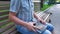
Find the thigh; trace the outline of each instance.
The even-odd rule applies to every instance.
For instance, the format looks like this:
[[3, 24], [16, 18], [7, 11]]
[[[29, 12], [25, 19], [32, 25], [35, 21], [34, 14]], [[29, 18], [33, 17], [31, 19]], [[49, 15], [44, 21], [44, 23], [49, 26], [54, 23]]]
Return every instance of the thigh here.
[[46, 23], [47, 27], [47, 31], [48, 30], [52, 32], [54, 30], [54, 26], [52, 24], [48, 23]]
[[21, 33], [17, 31], [16, 34], [23, 34]]
[[47, 30], [42, 33], [43, 34], [50, 34], [52, 33], [48, 30]]

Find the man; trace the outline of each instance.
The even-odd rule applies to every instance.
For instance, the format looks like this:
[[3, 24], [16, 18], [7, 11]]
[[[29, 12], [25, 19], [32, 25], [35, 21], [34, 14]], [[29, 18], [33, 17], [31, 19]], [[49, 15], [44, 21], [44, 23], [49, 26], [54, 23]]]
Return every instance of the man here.
[[[34, 13], [34, 5], [32, 1], [33, 0], [11, 0], [10, 10], [9, 15], [9, 19], [15, 23], [16, 25], [17, 30], [19, 33], [26, 34], [36, 34], [36, 29], [37, 29], [33, 24], [35, 23], [33, 21], [34, 17], [39, 21], [40, 21], [44, 24], [46, 24], [43, 20], [36, 15], [36, 13]], [[51, 33], [53, 30], [53, 26], [49, 24], [47, 24], [48, 28], [47, 26], [47, 30], [46, 30], [41, 34], [51, 34]], [[51, 31], [51, 32], [50, 33], [50, 31]]]

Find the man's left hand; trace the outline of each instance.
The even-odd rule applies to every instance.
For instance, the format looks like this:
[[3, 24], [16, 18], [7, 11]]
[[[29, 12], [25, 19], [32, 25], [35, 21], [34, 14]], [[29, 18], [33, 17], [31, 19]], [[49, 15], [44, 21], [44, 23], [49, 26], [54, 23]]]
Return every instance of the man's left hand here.
[[39, 18], [38, 17], [38, 21], [39, 21], [44, 24], [46, 24], [46, 23], [43, 19]]

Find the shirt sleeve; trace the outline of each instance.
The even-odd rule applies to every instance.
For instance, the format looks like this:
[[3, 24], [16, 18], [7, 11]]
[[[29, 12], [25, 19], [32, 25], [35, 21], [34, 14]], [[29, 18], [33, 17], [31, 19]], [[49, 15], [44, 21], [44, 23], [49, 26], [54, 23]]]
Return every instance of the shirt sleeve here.
[[10, 12], [14, 12], [17, 13], [20, 7], [20, 1], [18, 0], [11, 0], [10, 7]]

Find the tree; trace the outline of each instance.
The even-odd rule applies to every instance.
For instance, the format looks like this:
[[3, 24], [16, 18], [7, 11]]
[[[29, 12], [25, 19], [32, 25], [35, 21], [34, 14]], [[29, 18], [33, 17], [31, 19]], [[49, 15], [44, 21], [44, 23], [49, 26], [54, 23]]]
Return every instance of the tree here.
[[51, 5], [52, 0], [49, 0], [48, 5]]
[[43, 6], [44, 0], [41, 0], [41, 6], [40, 4], [41, 8], [43, 8]]
[[55, 4], [56, 0], [49, 0], [48, 4], [51, 5], [51, 4]]
[[56, 0], [54, 0], [53, 4], [57, 3], [56, 2]]

